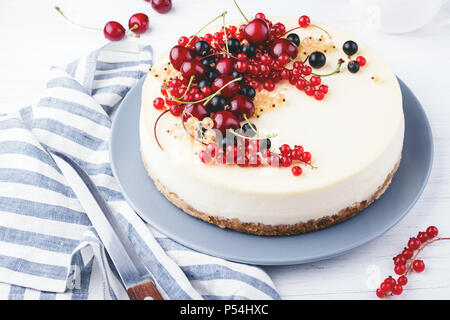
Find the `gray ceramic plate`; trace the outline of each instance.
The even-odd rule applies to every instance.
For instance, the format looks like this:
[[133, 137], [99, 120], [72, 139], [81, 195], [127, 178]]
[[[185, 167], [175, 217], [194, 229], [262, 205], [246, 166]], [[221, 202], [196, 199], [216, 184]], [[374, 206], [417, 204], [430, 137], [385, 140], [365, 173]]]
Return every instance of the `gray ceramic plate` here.
[[147, 175], [140, 158], [138, 127], [143, 79], [126, 96], [117, 112], [111, 135], [111, 158], [113, 171], [127, 200], [142, 218], [161, 232], [183, 245], [204, 253], [234, 261], [262, 265], [283, 265], [304, 263], [329, 258], [346, 252], [378, 237], [396, 224], [410, 210], [421, 194], [427, 181], [432, 166], [433, 152], [433, 143], [431, 129], [423, 109], [416, 97], [401, 80], [400, 83], [403, 96], [403, 105], [406, 123], [405, 140], [402, 161], [390, 187], [380, 199], [354, 217], [341, 223], [319, 231], [293, 236], [272, 237], [256, 236], [223, 229], [187, 215], [168, 201], [155, 187], [152, 181]]

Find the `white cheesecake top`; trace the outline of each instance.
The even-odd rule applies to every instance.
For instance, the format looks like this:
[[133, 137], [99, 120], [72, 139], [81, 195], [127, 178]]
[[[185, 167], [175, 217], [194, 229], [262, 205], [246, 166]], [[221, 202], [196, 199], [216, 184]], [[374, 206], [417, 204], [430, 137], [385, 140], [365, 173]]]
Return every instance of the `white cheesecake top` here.
[[[382, 58], [362, 42], [342, 31], [320, 24], [324, 28], [331, 34], [336, 50], [328, 54], [326, 65], [319, 69], [313, 69], [313, 72], [324, 74], [331, 72], [335, 69], [339, 58], [348, 59], [342, 49], [343, 43], [348, 40], [355, 40], [360, 48], [354, 58], [360, 54], [366, 58], [367, 64], [355, 74], [349, 72], [345, 63], [338, 74], [322, 78], [322, 83], [328, 85], [329, 91], [324, 100], [318, 101], [290, 85], [277, 84], [277, 88], [285, 87], [286, 102], [270, 111], [263, 113], [259, 118], [250, 120], [262, 131], [277, 132], [278, 136], [272, 139], [272, 149], [277, 149], [281, 144], [301, 145], [312, 154], [312, 163], [317, 169], [302, 166], [303, 174], [299, 177], [294, 177], [288, 168], [274, 168], [267, 166], [243, 168], [235, 165], [205, 165], [199, 161], [190, 144], [175, 138], [165, 131], [181, 120], [169, 114], [163, 117], [158, 124], [157, 134], [164, 151], [157, 146], [153, 133], [154, 121], [161, 112], [153, 108], [152, 103], [154, 98], [161, 96], [160, 90], [161, 82], [160, 78], [149, 76], [143, 88], [143, 104], [142, 115], [150, 140], [148, 152], [157, 154], [163, 159], [180, 169], [183, 175], [191, 175], [213, 187], [231, 189], [237, 192], [261, 194], [280, 194], [306, 192], [336, 184], [355, 175], [378, 162], [383, 162], [382, 158], [391, 144], [399, 135], [403, 136], [403, 117], [401, 93], [396, 77]], [[295, 30], [301, 39], [308, 36], [318, 37], [324, 33], [318, 29], [309, 26], [308, 28]], [[272, 21], [282, 21], [288, 29], [297, 26], [297, 20], [289, 18], [273, 18]], [[166, 53], [155, 64], [165, 64], [169, 61]]]

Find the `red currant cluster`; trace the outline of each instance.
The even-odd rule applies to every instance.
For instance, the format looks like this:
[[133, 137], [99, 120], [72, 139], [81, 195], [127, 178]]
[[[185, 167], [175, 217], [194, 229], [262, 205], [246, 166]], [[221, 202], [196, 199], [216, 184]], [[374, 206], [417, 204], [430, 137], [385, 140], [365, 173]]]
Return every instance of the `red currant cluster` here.
[[[130, 17], [128, 24], [129, 30], [127, 31], [132, 32], [127, 34], [131, 35], [135, 37], [140, 37], [140, 35], [148, 30], [149, 24], [149, 19], [147, 15], [143, 13], [136, 13]], [[105, 38], [111, 41], [120, 41], [125, 37], [127, 33], [124, 27], [119, 22], [113, 21], [109, 21], [104, 25], [103, 31]], [[160, 13], [164, 13], [168, 12], [172, 8], [172, 4], [171, 0], [144, 0], [148, 2], [151, 2], [152, 8], [156, 11]], [[84, 28], [96, 30], [101, 30], [96, 28], [81, 25], [69, 19], [61, 10], [58, 6], [55, 6], [55, 9], [66, 19], [72, 23], [79, 26]]]
[[394, 295], [400, 295], [403, 291], [403, 286], [407, 285], [408, 280], [407, 276], [409, 272], [414, 271], [419, 273], [424, 271], [425, 265], [422, 260], [416, 259], [419, 253], [427, 246], [435, 241], [446, 240], [450, 240], [450, 238], [435, 238], [438, 234], [438, 229], [434, 226], [429, 226], [425, 232], [419, 232], [417, 236], [409, 239], [407, 245], [402, 252], [393, 258], [394, 262], [394, 272], [401, 276], [396, 280], [391, 276], [390, 276], [384, 280], [376, 291], [376, 295], [380, 298], [382, 298]]
[[[280, 154], [270, 151], [270, 145], [267, 144], [267, 141], [242, 139], [235, 145], [229, 145], [222, 151], [217, 144], [213, 143], [208, 144], [204, 150], [200, 152], [199, 157], [203, 163], [208, 164], [215, 160], [219, 164], [236, 164], [242, 167], [258, 167], [262, 165], [269, 165], [273, 167], [290, 167], [294, 161], [302, 162], [310, 165], [311, 158], [311, 154], [304, 150], [303, 146], [295, 146], [292, 150], [289, 145], [285, 144], [280, 147]], [[298, 176], [302, 174], [302, 168], [298, 165], [291, 168], [293, 176]]]

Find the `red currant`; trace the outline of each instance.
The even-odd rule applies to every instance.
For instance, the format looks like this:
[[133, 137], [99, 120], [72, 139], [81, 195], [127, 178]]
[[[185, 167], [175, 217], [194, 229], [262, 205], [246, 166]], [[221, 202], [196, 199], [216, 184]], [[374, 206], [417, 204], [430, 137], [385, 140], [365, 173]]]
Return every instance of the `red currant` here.
[[382, 298], [384, 297], [384, 293], [383, 292], [379, 287], [376, 291], [376, 293], [377, 297]]
[[311, 85], [316, 86], [320, 85], [321, 81], [321, 78], [318, 76], [312, 76], [309, 81], [310, 81]]
[[417, 236], [417, 240], [418, 238], [421, 243], [425, 243], [428, 239], [428, 234], [425, 232], [419, 232]]
[[409, 259], [412, 258], [412, 257], [414, 253], [413, 251], [407, 248], [405, 248], [402, 252], [402, 254], [405, 259]]
[[200, 152], [199, 155], [200, 160], [205, 164], [210, 163], [212, 159], [210, 154], [206, 151], [204, 150]]
[[419, 273], [424, 271], [425, 267], [425, 265], [423, 261], [421, 260], [414, 260], [412, 264], [412, 266], [414, 270], [414, 271], [419, 272]]
[[393, 286], [392, 289], [392, 293], [395, 295], [400, 295], [403, 291], [403, 287], [399, 284], [397, 284]]
[[259, 155], [255, 154], [257, 155], [250, 155], [249, 160], [250, 165], [254, 167], [257, 167], [261, 165], [261, 160], [259, 156]]
[[403, 286], [407, 284], [408, 280], [408, 278], [407, 277], [403, 275], [404, 276], [400, 276], [397, 281], [399, 285], [402, 285]]
[[165, 104], [164, 99], [160, 97], [154, 99], [153, 104], [154, 108], [160, 110], [164, 108]]
[[277, 155], [273, 153], [272, 153], [270, 157], [268, 163], [269, 161], [269, 164], [273, 167], [279, 167], [280, 161], [280, 157]]
[[426, 230], [427, 235], [428, 233], [428, 238], [431, 239], [437, 236], [438, 234], [438, 229], [434, 226], [429, 226]]
[[392, 288], [392, 285], [390, 283], [384, 282], [380, 285], [380, 288], [383, 293], [387, 293], [391, 292]]
[[310, 18], [308, 16], [304, 15], [300, 17], [299, 16], [298, 22], [299, 26], [304, 28], [310, 25]]
[[275, 87], [275, 85], [272, 80], [266, 80], [263, 84], [264, 89], [268, 90], [269, 91], [273, 91]]
[[288, 144], [284, 144], [280, 147], [280, 151], [283, 156], [290, 155], [291, 153], [291, 149], [289, 145]]
[[218, 153], [219, 149], [217, 144], [213, 143], [209, 143], [206, 147], [206, 152], [213, 157], [215, 157]]
[[418, 250], [416, 249], [420, 248], [421, 244], [420, 240], [414, 237], [412, 239], [411, 237], [409, 241], [408, 242], [408, 248], [412, 250]]
[[321, 101], [319, 100], [323, 100], [324, 96], [324, 95], [321, 91], [317, 90], [314, 93], [314, 95], [315, 99]]
[[310, 152], [303, 152], [302, 157], [302, 161], [306, 162], [310, 162], [312, 157]]
[[181, 116], [181, 115], [183, 111], [183, 107], [181, 105], [177, 104], [173, 104], [170, 108], [170, 113], [175, 116], [177, 117]]
[[406, 264], [407, 260], [402, 254], [401, 254], [397, 255], [397, 256], [393, 258], [394, 261], [394, 265], [402, 265]]
[[362, 56], [358, 56], [356, 59], [356, 63], [357, 61], [361, 68], [362, 67], [365, 65], [366, 65], [366, 59]]
[[281, 159], [281, 164], [285, 167], [289, 167], [292, 163], [292, 158], [288, 156], [282, 156]]
[[186, 46], [189, 41], [189, 39], [185, 36], [183, 36], [179, 38], [178, 43], [178, 44], [182, 46]]
[[319, 88], [319, 92], [320, 90], [323, 94], [327, 94], [328, 92], [328, 86], [326, 85], [320, 85]]
[[394, 271], [397, 275], [403, 275], [406, 271], [406, 266], [404, 264], [400, 264], [395, 266]]
[[298, 176], [302, 174], [302, 168], [298, 166], [293, 166], [291, 170], [293, 175], [296, 176]]

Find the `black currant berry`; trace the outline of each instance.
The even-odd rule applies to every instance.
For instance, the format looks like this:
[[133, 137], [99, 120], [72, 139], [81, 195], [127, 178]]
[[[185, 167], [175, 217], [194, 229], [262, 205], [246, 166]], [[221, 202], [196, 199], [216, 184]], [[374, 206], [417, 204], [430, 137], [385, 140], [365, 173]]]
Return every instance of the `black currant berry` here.
[[196, 42], [194, 46], [194, 51], [197, 56], [203, 57], [207, 55], [210, 51], [210, 46], [208, 42], [204, 40], [200, 40]]
[[243, 80], [244, 78], [244, 74], [242, 73], [237, 72], [239, 71], [233, 70], [233, 72], [231, 74], [233, 78], [238, 79], [236, 78], [241, 78]]
[[214, 57], [208, 57], [204, 58], [200, 60], [205, 67], [214, 67], [215, 65], [215, 61]]
[[235, 54], [239, 52], [240, 47], [240, 43], [238, 39], [234, 38], [231, 38], [227, 40], [228, 49], [230, 53]]
[[348, 70], [353, 73], [357, 73], [359, 71], [360, 67], [359, 63], [353, 60], [349, 62], [347, 66]]
[[260, 150], [269, 149], [271, 148], [271, 140], [267, 138], [265, 139], [260, 140]]
[[253, 57], [256, 53], [256, 47], [253, 45], [251, 44], [247, 44], [249, 45], [242, 45], [241, 48], [241, 52], [245, 54], [249, 58]]
[[209, 109], [213, 112], [217, 112], [225, 109], [223, 108], [228, 104], [228, 100], [222, 96], [220, 95], [216, 95], [218, 96], [213, 97], [208, 104]]
[[237, 145], [237, 140], [235, 135], [228, 133], [223, 137], [221, 141], [221, 145], [223, 149], [226, 149], [227, 146], [230, 146]]
[[240, 89], [240, 94], [241, 94], [248, 97], [248, 98], [253, 99], [255, 97], [256, 93], [255, 89], [252, 87], [248, 85], [244, 86]]
[[324, 66], [326, 62], [326, 55], [319, 51], [315, 51], [317, 52], [313, 52], [309, 57], [309, 64], [314, 68], [320, 68]]
[[343, 45], [343, 50], [348, 56], [352, 56], [353, 55], [358, 51], [358, 47], [357, 43], [351, 40], [347, 40]]
[[252, 129], [252, 127], [256, 130], [257, 130], [255, 125], [253, 123], [251, 127], [249, 124], [250, 123], [245, 123], [242, 127], [242, 131], [244, 135], [251, 137], [253, 137], [257, 132]]
[[198, 88], [201, 89], [206, 86], [211, 86], [212, 82], [211, 80], [207, 79], [203, 79], [199, 81], [197, 85]]
[[207, 70], [206, 74], [206, 78], [212, 81], [217, 78], [220, 74], [215, 70]]
[[298, 35], [294, 33], [292, 33], [287, 36], [287, 39], [291, 41], [298, 47], [300, 44], [300, 39]]

